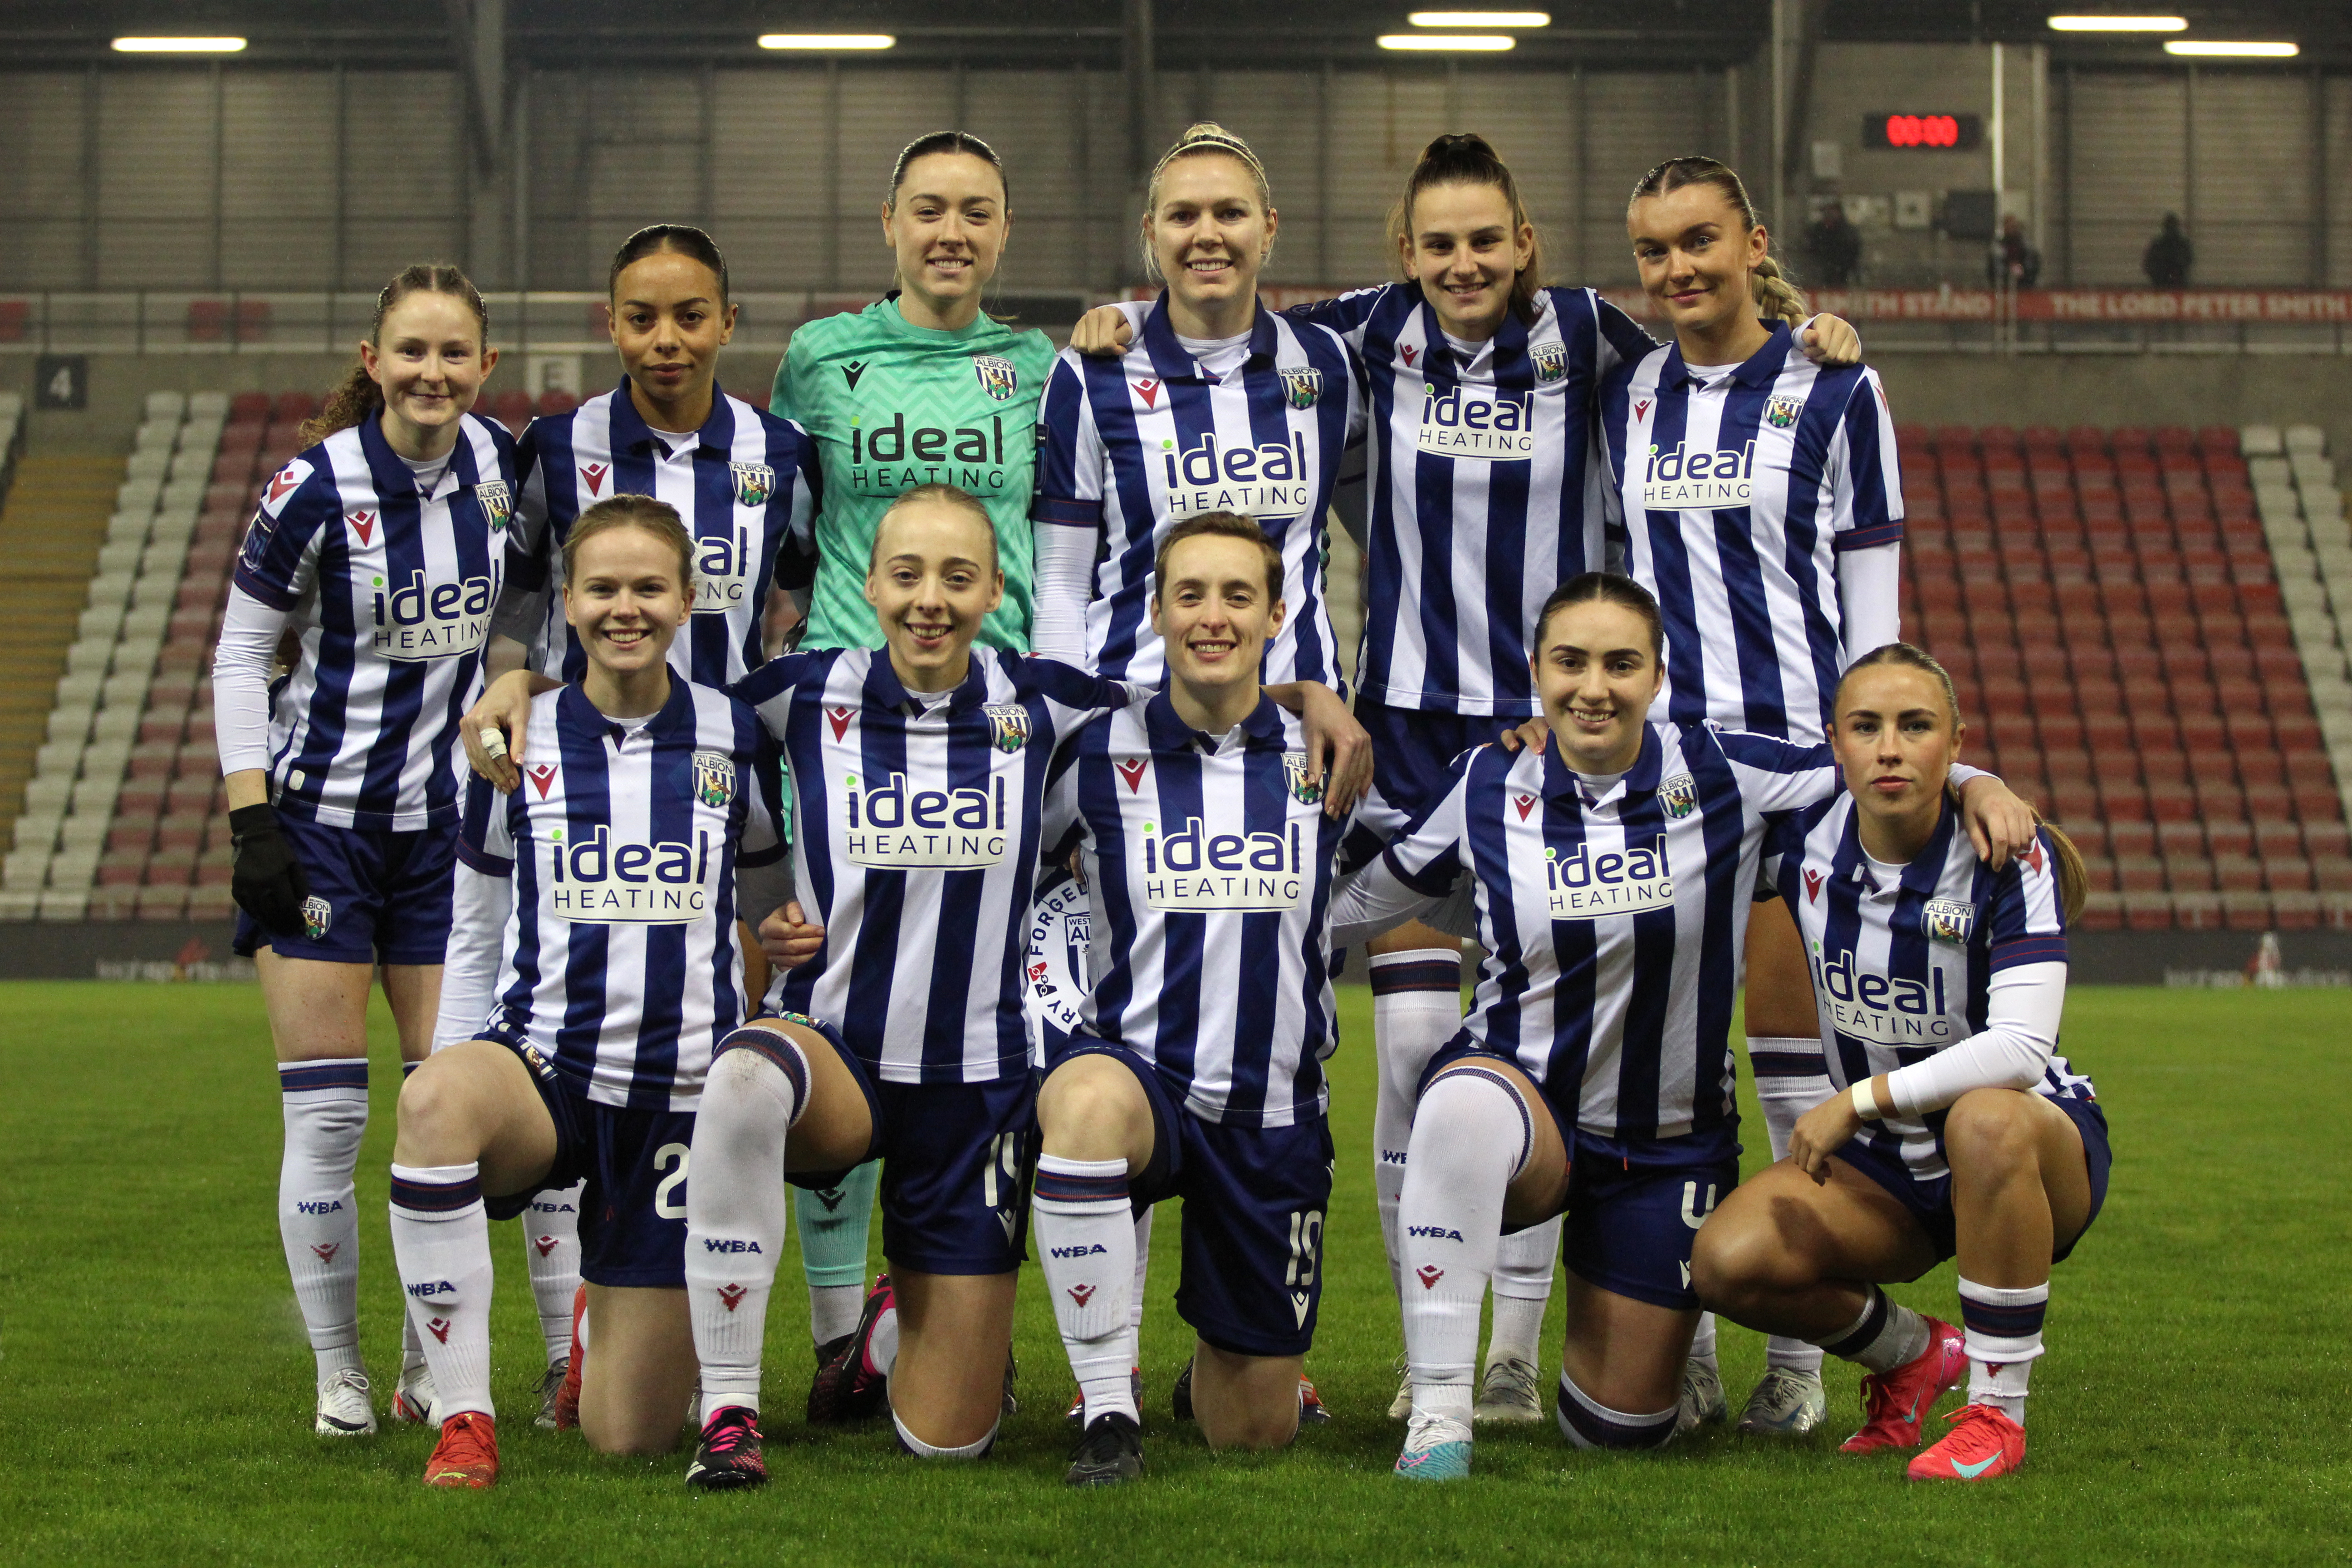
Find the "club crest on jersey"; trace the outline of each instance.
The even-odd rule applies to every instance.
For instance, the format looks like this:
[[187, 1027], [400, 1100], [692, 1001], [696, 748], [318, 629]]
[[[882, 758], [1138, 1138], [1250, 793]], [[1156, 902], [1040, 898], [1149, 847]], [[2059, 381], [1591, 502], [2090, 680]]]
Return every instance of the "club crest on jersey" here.
[[711, 808], [723, 808], [732, 801], [736, 787], [736, 767], [732, 757], [728, 753], [712, 751], [697, 751], [691, 760], [696, 799]]
[[1323, 785], [1319, 779], [1309, 780], [1307, 755], [1302, 752], [1286, 752], [1284, 760], [1286, 784], [1293, 798], [1302, 804], [1313, 805], [1323, 798]]
[[1792, 426], [1801, 416], [1802, 405], [1801, 399], [1786, 395], [1774, 395], [1768, 403], [1765, 414], [1765, 422], [1776, 428], [1785, 429]]
[[1027, 709], [1018, 704], [987, 704], [982, 709], [991, 725], [992, 743], [998, 751], [1009, 754], [1018, 752], [1025, 744], [1031, 733], [1031, 716]]
[[737, 503], [746, 507], [763, 506], [773, 492], [775, 478], [773, 469], [770, 465], [744, 462], [730, 462], [730, 467]]
[[512, 499], [509, 486], [504, 480], [483, 480], [475, 485], [475, 493], [493, 532], [505, 530], [512, 511]]
[[1529, 355], [1538, 382], [1548, 384], [1558, 382], [1565, 377], [1568, 368], [1568, 355], [1565, 344], [1557, 341], [1530, 345]]
[[995, 355], [978, 355], [972, 361], [974, 373], [982, 390], [992, 400], [999, 402], [1010, 401], [1017, 389], [1018, 378], [1016, 368], [1010, 361]]
[[1313, 408], [1320, 399], [1323, 380], [1321, 371], [1310, 368], [1283, 368], [1280, 373], [1288, 403], [1293, 408], [1304, 411]]
[[306, 899], [300, 910], [307, 935], [314, 942], [323, 940], [331, 929], [332, 915], [331, 903], [323, 897], [312, 896]]
[[1678, 820], [1689, 816], [1696, 808], [1698, 802], [1694, 777], [1686, 772], [1663, 781], [1655, 792], [1667, 816]]
[[1975, 906], [1969, 901], [1950, 900], [1933, 900], [1927, 902], [1921, 914], [1924, 931], [1931, 940], [1956, 946], [1966, 945], [1972, 930], [1976, 913]]

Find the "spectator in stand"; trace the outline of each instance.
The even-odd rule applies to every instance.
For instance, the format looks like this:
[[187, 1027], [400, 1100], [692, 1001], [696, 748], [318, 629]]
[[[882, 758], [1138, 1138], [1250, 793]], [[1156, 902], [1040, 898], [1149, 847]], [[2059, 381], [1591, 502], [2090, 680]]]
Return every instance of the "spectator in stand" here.
[[2152, 286], [2162, 289], [2179, 289], [2187, 285], [2193, 262], [2193, 247], [2177, 214], [2167, 213], [2158, 235], [2152, 239], [2144, 253], [2143, 268]]
[[2029, 244], [2021, 220], [2015, 214], [2005, 216], [1987, 265], [1990, 280], [1994, 286], [2030, 289], [2037, 285], [2042, 255]]
[[1859, 233], [1846, 219], [1842, 202], [1832, 199], [1825, 203], [1813, 223], [1805, 230], [1801, 247], [1816, 286], [1841, 289], [1854, 285], [1861, 268], [1863, 246]]

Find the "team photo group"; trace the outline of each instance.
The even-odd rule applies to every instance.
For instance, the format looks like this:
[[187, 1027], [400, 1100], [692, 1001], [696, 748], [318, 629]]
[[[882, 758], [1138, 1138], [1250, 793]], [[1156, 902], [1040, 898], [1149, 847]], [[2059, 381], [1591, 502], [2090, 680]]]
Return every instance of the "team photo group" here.
[[[1310, 1380], [1336, 1163], [1370, 1166], [1401, 1329], [1398, 1479], [1466, 1478], [1480, 1426], [1544, 1418], [1540, 1336], [1557, 1276], [1566, 1331], [1552, 1414], [1573, 1448], [1654, 1449], [1714, 1421], [1768, 1443], [1832, 1426], [1823, 1357], [1862, 1368], [1863, 1417], [1841, 1449], [1925, 1479], [1987, 1480], [2018, 1469], [2052, 1275], [2100, 1212], [2111, 1156], [2093, 1083], [2056, 1052], [2084, 866], [2064, 834], [1967, 756], [1953, 681], [1899, 623], [1903, 508], [1892, 414], [1849, 323], [1808, 312], [1737, 172], [1700, 155], [1660, 162], [1628, 195], [1624, 231], [1663, 342], [1591, 289], [1547, 281], [1537, 226], [1496, 150], [1475, 133], [1430, 142], [1391, 213], [1392, 280], [1277, 312], [1259, 298], [1279, 205], [1246, 142], [1201, 122], [1158, 158], [1136, 230], [1157, 298], [1089, 310], [1066, 347], [987, 310], [1002, 263], [1018, 268], [1018, 169], [961, 131], [906, 146], [877, 204], [896, 285], [877, 302], [796, 330], [763, 409], [720, 390], [718, 364], [737, 323], [719, 236], [664, 223], [621, 238], [608, 282], [618, 384], [515, 435], [475, 408], [499, 361], [497, 325], [461, 271], [420, 262], [384, 287], [356, 364], [262, 493], [238, 556], [213, 675], [243, 952], [256, 960], [283, 1090], [279, 1232], [315, 1364], [317, 1433], [357, 1439], [388, 1419], [437, 1429], [425, 1484], [483, 1489], [500, 1479], [490, 1335], [494, 1220], [517, 1218], [547, 1368], [529, 1417], [617, 1455], [683, 1451], [692, 1489], [761, 1485], [763, 1348], [790, 1226], [809, 1304], [812, 1426], [887, 1422], [911, 1457], [982, 1458], [1015, 1403], [1015, 1296], [1044, 1293], [1069, 1359], [1072, 1486], [1146, 1475], [1141, 1340], [1154, 1205], [1182, 1200], [1174, 1311], [1196, 1340], [1164, 1405], [1217, 1450], [1279, 1448], [1331, 1411]], [[405, 1316], [389, 1399], [361, 1360], [359, 1156], [368, 1110], [367, 1011], [380, 983], [403, 1054], [388, 1224]], [[1351, 955], [1373, 993], [1374, 1147], [1334, 1148], [1324, 1064], [1339, 1045], [1333, 982]], [[1717, 1367], [1720, 1322], [1769, 1336], [1764, 1376], [1736, 1409]], [[1361, 643], [1334, 632], [1333, 528], [1360, 552]], [[1744, 1054], [1775, 1163], [1742, 1183], [1737, 1089]], [[1950, 1259], [1959, 1275], [1949, 1322], [1885, 1295]]]

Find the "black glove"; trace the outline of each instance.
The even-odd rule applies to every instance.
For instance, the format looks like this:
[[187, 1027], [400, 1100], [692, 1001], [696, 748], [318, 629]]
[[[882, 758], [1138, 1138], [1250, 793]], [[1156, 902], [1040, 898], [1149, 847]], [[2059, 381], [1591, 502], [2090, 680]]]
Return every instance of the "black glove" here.
[[307, 926], [302, 909], [310, 892], [303, 868], [281, 833], [273, 807], [266, 803], [232, 810], [229, 816], [234, 854], [232, 893], [236, 904], [273, 934], [288, 937], [305, 934]]

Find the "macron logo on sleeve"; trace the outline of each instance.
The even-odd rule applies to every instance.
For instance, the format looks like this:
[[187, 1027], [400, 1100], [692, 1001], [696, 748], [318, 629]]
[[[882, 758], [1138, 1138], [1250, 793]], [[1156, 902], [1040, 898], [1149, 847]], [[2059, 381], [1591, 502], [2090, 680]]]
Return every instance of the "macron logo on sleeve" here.
[[314, 471], [313, 464], [299, 458], [289, 462], [266, 483], [261, 501], [262, 510], [274, 519], [278, 517], [288, 498], [307, 480]]

